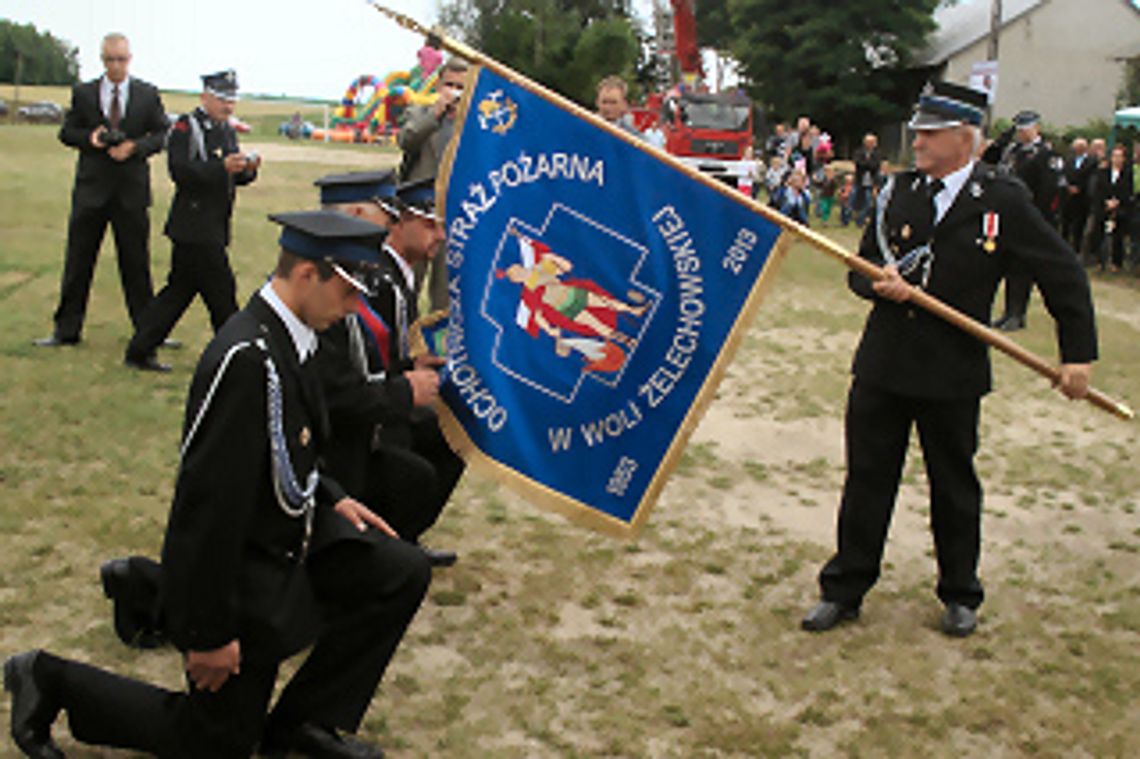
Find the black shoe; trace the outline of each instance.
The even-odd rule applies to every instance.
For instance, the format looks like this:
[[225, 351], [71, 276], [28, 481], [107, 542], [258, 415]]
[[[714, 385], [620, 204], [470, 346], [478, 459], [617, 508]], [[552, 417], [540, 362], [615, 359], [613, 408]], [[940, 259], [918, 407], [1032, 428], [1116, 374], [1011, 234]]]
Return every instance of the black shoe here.
[[973, 633], [977, 626], [977, 619], [975, 611], [963, 605], [955, 603], [948, 603], [941, 620], [941, 631], [948, 636], [964, 638]]
[[77, 337], [62, 337], [53, 333], [50, 337], [35, 339], [32, 344], [37, 347], [51, 347], [72, 346], [77, 345], [81, 340]]
[[259, 753], [268, 757], [285, 757], [294, 753], [310, 759], [383, 759], [385, 753], [378, 747], [374, 746], [352, 736], [340, 733], [336, 730], [309, 723], [305, 723], [283, 732], [274, 732], [268, 731], [262, 740]]
[[124, 360], [124, 365], [130, 368], [142, 371], [146, 371], [160, 373], [169, 373], [173, 368], [169, 365], [161, 363], [152, 355], [140, 359], [127, 356]]
[[801, 622], [802, 629], [814, 632], [822, 632], [832, 629], [842, 622], [857, 619], [859, 615], [859, 608], [824, 600], [816, 604], [804, 617]]
[[35, 650], [12, 656], [4, 662], [4, 688], [12, 694], [11, 713], [11, 734], [14, 741], [24, 754], [35, 759], [63, 759], [64, 754], [51, 738], [51, 726], [59, 711], [59, 707], [48, 700], [35, 679], [34, 665], [41, 651]]
[[996, 329], [1007, 332], [1018, 331], [1025, 328], [1026, 324], [1026, 320], [1024, 316], [1008, 315], [998, 321], [995, 325]]
[[420, 545], [420, 549], [428, 559], [430, 566], [435, 567], [449, 567], [454, 565], [457, 561], [457, 554], [453, 551], [433, 549]]
[[161, 343], [160, 348], [171, 350], [181, 350], [183, 347], [183, 343], [177, 339], [167, 338]]

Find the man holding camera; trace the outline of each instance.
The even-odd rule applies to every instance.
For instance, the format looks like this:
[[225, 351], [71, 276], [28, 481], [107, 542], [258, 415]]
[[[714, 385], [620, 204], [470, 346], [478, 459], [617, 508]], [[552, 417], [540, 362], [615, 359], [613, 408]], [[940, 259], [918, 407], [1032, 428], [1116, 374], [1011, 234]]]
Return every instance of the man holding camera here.
[[[400, 182], [413, 182], [437, 175], [444, 152], [454, 132], [457, 108], [465, 86], [469, 66], [462, 58], [451, 58], [440, 69], [437, 101], [429, 106], [415, 106], [408, 109], [398, 137], [398, 145], [404, 153], [399, 174]], [[447, 274], [446, 260], [441, 256], [433, 260], [423, 262], [415, 267], [416, 294], [422, 291], [423, 283], [427, 278], [431, 311], [448, 309]]]
[[112, 226], [117, 252], [120, 278], [129, 315], [136, 328], [153, 294], [149, 258], [149, 207], [151, 200], [148, 157], [162, 149], [167, 123], [159, 92], [153, 85], [128, 75], [131, 58], [129, 40], [119, 33], [104, 36], [101, 53], [106, 72], [101, 78], [73, 87], [71, 105], [58, 136], [61, 142], [79, 152], [68, 225], [66, 255], [52, 336], [34, 341], [36, 345], [50, 347], [77, 344], [80, 340], [96, 259], [108, 224]]
[[229, 70], [203, 76], [203, 90], [200, 104], [192, 113], [181, 116], [170, 129], [168, 144], [168, 167], [176, 189], [164, 232], [173, 241], [171, 269], [167, 283], [145, 311], [126, 350], [125, 362], [128, 367], [148, 371], [169, 371], [169, 366], [157, 362], [155, 353], [196, 295], [201, 295], [207, 307], [215, 333], [237, 309], [235, 280], [226, 252], [230, 237], [230, 223], [237, 186], [254, 182], [261, 162], [257, 155], [239, 151], [236, 133], [230, 122], [238, 91], [236, 72]]

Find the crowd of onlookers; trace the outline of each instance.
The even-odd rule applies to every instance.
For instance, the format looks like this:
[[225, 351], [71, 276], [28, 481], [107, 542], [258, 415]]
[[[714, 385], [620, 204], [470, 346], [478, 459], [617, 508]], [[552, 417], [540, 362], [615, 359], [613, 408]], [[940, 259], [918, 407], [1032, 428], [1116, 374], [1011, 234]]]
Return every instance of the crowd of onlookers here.
[[[893, 168], [880, 150], [877, 135], [868, 132], [848, 159], [839, 161], [831, 135], [802, 115], [791, 128], [786, 122], [777, 123], [763, 145], [763, 156], [756, 156], [753, 196], [763, 196], [773, 208], [807, 226], [816, 221], [826, 227], [836, 220], [842, 227], [853, 223], [861, 228], [874, 217], [876, 197]], [[1109, 151], [1106, 140], [1074, 137], [1062, 152], [1054, 149], [1054, 177], [1056, 184], [1056, 199], [1050, 219], [1086, 264], [1098, 266], [1103, 271], [1116, 272], [1128, 265], [1140, 272], [1140, 141], [1133, 146], [1118, 144]], [[979, 149], [979, 157], [991, 143], [987, 142]]]
[[804, 224], [810, 224], [813, 217], [828, 226], [835, 214], [842, 227], [852, 223], [862, 226], [873, 213], [875, 197], [890, 169], [878, 147], [878, 138], [873, 134], [867, 134], [849, 161], [837, 161], [832, 136], [802, 115], [792, 129], [784, 122], [776, 124], [764, 147], [762, 160], [757, 161], [757, 181], [753, 184], [757, 195], [762, 188], [770, 205], [786, 215]]

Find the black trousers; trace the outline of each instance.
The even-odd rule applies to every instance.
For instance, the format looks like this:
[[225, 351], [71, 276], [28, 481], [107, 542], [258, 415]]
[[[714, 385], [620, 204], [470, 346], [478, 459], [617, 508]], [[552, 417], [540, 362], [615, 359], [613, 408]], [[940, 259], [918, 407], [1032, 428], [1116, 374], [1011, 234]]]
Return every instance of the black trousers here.
[[1014, 262], [1007, 273], [1005, 279], [1005, 317], [1018, 317], [1025, 319], [1033, 283], [1031, 274], [1019, 262]]
[[166, 284], [146, 309], [127, 348], [127, 358], [141, 360], [152, 354], [167, 337], [195, 297], [200, 294], [205, 303], [215, 332], [238, 310], [235, 279], [224, 246], [192, 245], [174, 242], [172, 250], [172, 263]]
[[1083, 193], [1067, 197], [1062, 214], [1062, 236], [1071, 246], [1074, 252], [1079, 256], [1082, 252], [1083, 242], [1087, 225], [1089, 210], [1088, 197]]
[[[388, 664], [426, 592], [432, 572], [424, 554], [415, 546], [375, 533], [367, 540], [342, 541], [331, 545], [309, 559], [310, 577], [327, 622], [302, 666], [286, 686], [268, 719], [275, 729], [308, 722], [355, 732]], [[171, 691], [119, 676], [91, 666], [45, 655], [36, 676], [47, 696], [65, 709], [73, 736], [84, 743], [131, 749], [179, 759], [250, 757], [262, 733], [280, 661], [251, 645], [243, 645], [240, 675], [232, 676], [216, 694], [197, 690]]]
[[143, 313], [153, 296], [149, 254], [149, 209], [145, 207], [126, 208], [113, 199], [105, 205], [94, 207], [73, 205], [69, 219], [65, 259], [59, 304], [54, 314], [55, 335], [64, 340], [78, 339], [81, 335], [97, 257], [108, 225], [112, 228], [117, 254], [119, 274], [127, 308], [133, 325], [137, 330]]
[[845, 422], [847, 472], [838, 519], [838, 551], [824, 566], [819, 577], [823, 599], [857, 607], [879, 577], [881, 560], [912, 428], [917, 427], [931, 492], [930, 515], [939, 573], [937, 594], [942, 603], [958, 603], [976, 609], [983, 601], [983, 590], [976, 571], [979, 557], [982, 491], [972, 463], [976, 450], [980, 399], [929, 400], [898, 395], [855, 381], [850, 389]]
[[387, 521], [403, 539], [414, 542], [437, 521], [465, 469], [465, 463], [448, 445], [440, 429], [437, 416], [430, 408], [418, 407], [413, 410], [408, 444], [387, 440], [382, 436], [370, 457], [364, 501]]

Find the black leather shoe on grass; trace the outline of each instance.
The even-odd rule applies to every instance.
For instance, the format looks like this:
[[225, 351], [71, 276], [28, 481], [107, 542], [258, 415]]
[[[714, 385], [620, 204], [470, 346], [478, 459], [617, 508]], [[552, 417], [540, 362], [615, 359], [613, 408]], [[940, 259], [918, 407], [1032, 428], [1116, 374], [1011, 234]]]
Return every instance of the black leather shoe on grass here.
[[857, 619], [859, 615], [859, 608], [824, 600], [816, 604], [805, 616], [801, 622], [802, 629], [813, 632], [821, 632], [829, 630], [846, 621]]
[[977, 619], [975, 611], [961, 604], [951, 603], [947, 605], [941, 620], [941, 629], [944, 634], [954, 637], [966, 637], [973, 633], [977, 626]]
[[299, 726], [283, 731], [268, 731], [263, 739], [259, 753], [264, 756], [273, 758], [297, 755], [312, 759], [383, 759], [384, 753], [381, 749], [357, 738], [339, 732], [335, 730], [310, 723], [304, 723]]
[[33, 345], [37, 347], [52, 347], [75, 346], [80, 342], [79, 338], [66, 338], [54, 334], [48, 337], [33, 340]]
[[59, 707], [50, 702], [37, 682], [34, 673], [34, 665], [40, 653], [36, 650], [12, 656], [4, 662], [4, 687], [12, 696], [10, 723], [12, 739], [25, 755], [34, 759], [63, 759], [64, 754], [51, 738], [51, 726], [59, 712]]

